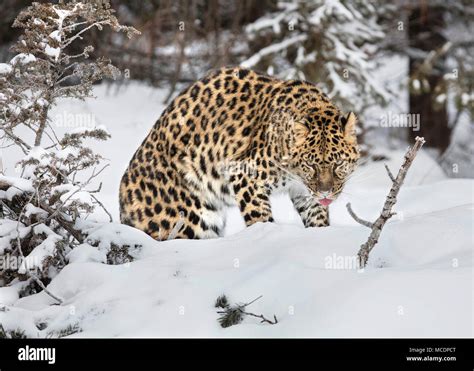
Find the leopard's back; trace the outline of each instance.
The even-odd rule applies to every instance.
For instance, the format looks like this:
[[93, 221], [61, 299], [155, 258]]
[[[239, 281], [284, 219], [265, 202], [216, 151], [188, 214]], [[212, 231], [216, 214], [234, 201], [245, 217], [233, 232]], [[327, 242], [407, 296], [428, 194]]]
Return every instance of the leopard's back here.
[[193, 238], [214, 237], [220, 233], [225, 221], [218, 215], [224, 206], [235, 205], [234, 189], [228, 185], [229, 169], [236, 165], [238, 158], [249, 149], [252, 140], [259, 132], [261, 125], [269, 111], [269, 94], [280, 81], [251, 71], [238, 68], [224, 68], [212, 72], [183, 91], [170, 103], [134, 155], [122, 179], [120, 190], [120, 206], [122, 222], [143, 230], [156, 239], [166, 239], [181, 217], [190, 221], [194, 228], [184, 228], [174, 237]]

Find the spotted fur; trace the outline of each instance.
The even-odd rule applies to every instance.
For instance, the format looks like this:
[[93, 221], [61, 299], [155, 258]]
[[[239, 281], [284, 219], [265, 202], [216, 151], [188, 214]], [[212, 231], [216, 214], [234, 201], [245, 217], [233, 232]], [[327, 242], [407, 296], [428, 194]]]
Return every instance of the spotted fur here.
[[318, 88], [307, 82], [294, 80], [283, 81], [240, 68], [225, 68], [212, 72], [192, 85], [174, 99], [162, 114], [132, 158], [120, 184], [120, 212], [122, 222], [143, 230], [157, 240], [172, 238], [212, 238], [221, 235], [225, 224], [225, 207], [238, 205], [247, 226], [257, 222], [273, 222], [269, 197], [274, 192], [287, 190], [306, 227], [329, 225], [328, 209], [321, 200], [333, 200], [339, 195], [348, 176], [352, 172], [359, 157], [355, 133], [356, 118], [354, 114], [343, 115]]

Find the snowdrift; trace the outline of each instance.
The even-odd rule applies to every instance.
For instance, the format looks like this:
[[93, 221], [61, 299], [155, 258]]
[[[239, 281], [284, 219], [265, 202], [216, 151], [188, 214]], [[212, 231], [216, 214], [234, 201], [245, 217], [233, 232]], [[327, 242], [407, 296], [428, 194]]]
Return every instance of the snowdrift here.
[[[101, 264], [100, 252], [83, 245], [74, 252], [72, 262], [49, 285], [50, 290], [66, 300], [62, 306], [52, 305], [52, 299], [43, 293], [20, 299], [9, 298], [11, 307], [0, 315], [4, 324], [28, 329], [27, 336], [42, 336], [71, 326], [83, 330], [70, 336], [93, 337], [466, 337], [472, 336], [472, 180], [442, 180], [434, 183], [404, 186], [397, 209], [400, 215], [388, 223], [366, 269], [362, 272], [357, 269], [355, 255], [369, 233], [367, 229], [352, 222], [345, 213], [343, 200], [339, 200], [332, 211], [333, 226], [326, 228], [304, 229], [299, 223], [293, 223], [289, 201], [282, 197], [275, 199], [277, 222], [255, 225], [220, 239], [199, 241], [175, 241], [157, 242], [140, 232], [118, 224], [105, 226], [97, 231], [105, 241], [120, 238], [141, 243], [136, 262], [115, 266]], [[234, 302], [247, 302], [260, 295], [264, 297], [249, 308], [253, 312], [271, 316], [275, 314], [280, 322], [276, 325], [260, 324], [257, 319], [248, 318], [242, 324], [225, 329], [219, 328], [214, 300], [223, 292]], [[375, 186], [367, 188], [354, 194], [354, 207], [365, 217], [370, 218], [376, 215], [384, 199], [385, 187]], [[36, 327], [39, 323], [48, 324], [42, 331]], [[347, 191], [356, 192], [354, 185]]]

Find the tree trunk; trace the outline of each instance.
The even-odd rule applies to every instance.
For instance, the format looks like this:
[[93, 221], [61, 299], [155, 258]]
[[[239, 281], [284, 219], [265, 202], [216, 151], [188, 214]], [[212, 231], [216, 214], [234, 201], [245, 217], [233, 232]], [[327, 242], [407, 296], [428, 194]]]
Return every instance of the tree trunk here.
[[[420, 67], [423, 63], [425, 58], [416, 56], [410, 52], [409, 68], [410, 78], [424, 77], [428, 83], [429, 87], [424, 88], [422, 83], [421, 90], [416, 91], [410, 87], [409, 104], [409, 113], [414, 114], [419, 114], [419, 131], [414, 131], [412, 127], [408, 130], [411, 143], [418, 136], [424, 137], [426, 141], [426, 146], [438, 149], [442, 152], [448, 147], [451, 135], [451, 129], [448, 124], [448, 118], [446, 100], [440, 103], [436, 101], [437, 93], [434, 89], [443, 87], [443, 76], [445, 72], [445, 55], [441, 54], [433, 62], [429, 71], [420, 71]], [[440, 7], [430, 6], [428, 1], [414, 1], [409, 16], [408, 28], [409, 46], [414, 51], [422, 51], [426, 53], [439, 50], [447, 41], [442, 34], [445, 25], [444, 20], [444, 9]]]

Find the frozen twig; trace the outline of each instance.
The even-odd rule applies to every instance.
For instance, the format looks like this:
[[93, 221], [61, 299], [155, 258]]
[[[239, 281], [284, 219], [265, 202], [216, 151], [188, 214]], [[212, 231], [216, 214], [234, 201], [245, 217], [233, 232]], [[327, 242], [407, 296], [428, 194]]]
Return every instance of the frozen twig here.
[[113, 218], [111, 214], [107, 209], [103, 203], [94, 195], [91, 192], [91, 196], [102, 209], [108, 216], [109, 218], [109, 222], [113, 223]]
[[386, 170], [388, 174], [388, 175], [392, 182], [396, 182], [396, 180], [394, 176], [389, 168], [387, 164], [384, 164]]
[[43, 283], [34, 273], [30, 272], [26, 273], [40, 286], [45, 293], [55, 300], [60, 304], [63, 304], [63, 299], [60, 298], [47, 289], [45, 285]]
[[346, 207], [347, 209], [352, 218], [357, 222], [362, 225], [367, 226], [365, 227], [372, 228], [374, 224], [361, 218], [356, 215], [352, 208], [351, 204], [347, 202]]
[[403, 183], [408, 170], [419, 151], [425, 142], [424, 138], [420, 137], [416, 137], [414, 147], [409, 148], [404, 157], [404, 161], [396, 177], [395, 178], [386, 165], [385, 166], [392, 182], [392, 186], [386, 199], [381, 213], [374, 223], [371, 223], [361, 219], [354, 213], [349, 203], [346, 205], [350, 215], [359, 223], [372, 229], [367, 241], [361, 247], [358, 253], [359, 265], [360, 268], [364, 268], [366, 265], [371, 251], [378, 241], [381, 232], [387, 220], [396, 214], [391, 211], [397, 200], [397, 196]]
[[261, 319], [261, 323], [276, 324], [278, 323], [278, 321], [275, 314], [273, 317], [273, 321], [269, 319], [268, 319], [261, 314], [259, 315], [253, 313], [247, 312], [239, 308], [239, 309], [243, 314]]

